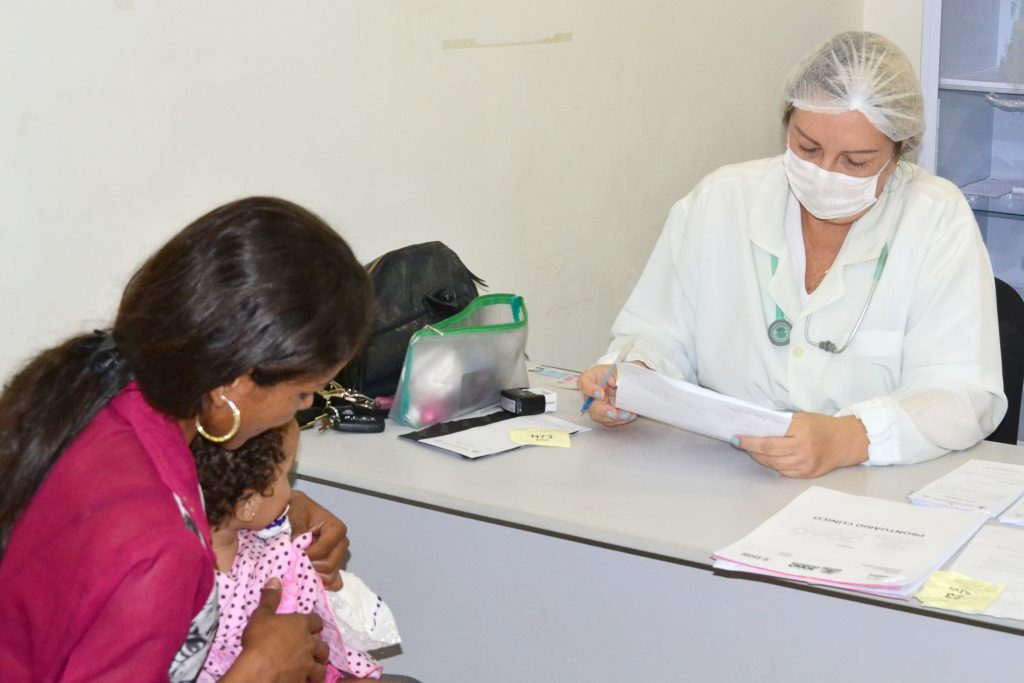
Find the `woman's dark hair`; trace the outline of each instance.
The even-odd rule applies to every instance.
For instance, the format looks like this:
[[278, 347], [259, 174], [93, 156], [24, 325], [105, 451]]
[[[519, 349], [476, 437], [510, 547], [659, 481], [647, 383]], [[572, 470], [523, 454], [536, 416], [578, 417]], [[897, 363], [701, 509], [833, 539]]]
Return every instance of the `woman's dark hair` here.
[[253, 491], [266, 495], [271, 495], [270, 489], [278, 475], [280, 465], [285, 459], [282, 428], [277, 428], [262, 433], [250, 439], [234, 451], [229, 451], [201, 437], [196, 437], [190, 445], [197, 468], [199, 482], [203, 492], [207, 519], [211, 527], [217, 527], [234, 513], [236, 506]]
[[134, 377], [148, 402], [166, 415], [182, 420], [198, 414], [209, 391], [247, 373], [261, 386], [324, 372], [352, 357], [368, 336], [374, 301], [370, 279], [343, 239], [314, 214], [282, 199], [255, 197], [230, 203], [202, 216], [176, 235], [140, 267], [127, 284], [111, 333], [77, 336], [35, 357], [10, 380], [0, 398], [0, 555], [5, 547], [14, 524], [63, 450], [107, 402]]

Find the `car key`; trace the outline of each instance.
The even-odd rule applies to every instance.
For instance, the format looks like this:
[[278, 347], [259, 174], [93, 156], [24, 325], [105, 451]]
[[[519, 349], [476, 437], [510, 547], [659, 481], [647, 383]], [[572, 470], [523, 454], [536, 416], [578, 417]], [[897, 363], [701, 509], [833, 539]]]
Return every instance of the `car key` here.
[[385, 425], [385, 415], [381, 412], [360, 410], [351, 405], [337, 406], [328, 404], [324, 417], [328, 419], [331, 429], [342, 432], [367, 433], [376, 433], [384, 431]]

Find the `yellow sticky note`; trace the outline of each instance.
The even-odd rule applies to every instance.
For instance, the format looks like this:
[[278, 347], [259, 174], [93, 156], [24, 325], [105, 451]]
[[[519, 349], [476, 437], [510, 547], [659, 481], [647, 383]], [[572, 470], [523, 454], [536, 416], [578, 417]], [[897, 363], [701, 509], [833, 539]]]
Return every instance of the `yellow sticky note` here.
[[915, 597], [925, 605], [957, 611], [974, 613], [983, 611], [1004, 591], [1004, 585], [971, 578], [953, 571], [936, 571], [928, 580]]
[[527, 429], [513, 429], [509, 430], [509, 437], [513, 443], [524, 445], [536, 445], [565, 448], [570, 448], [570, 434], [566, 432], [554, 430], [533, 428]]

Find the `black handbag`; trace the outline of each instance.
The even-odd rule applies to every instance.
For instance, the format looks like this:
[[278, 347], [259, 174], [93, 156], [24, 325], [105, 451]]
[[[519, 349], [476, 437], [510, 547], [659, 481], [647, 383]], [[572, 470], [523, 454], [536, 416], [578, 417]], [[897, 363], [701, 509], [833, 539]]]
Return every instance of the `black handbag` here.
[[373, 331], [364, 350], [340, 372], [336, 380], [342, 385], [372, 397], [392, 396], [396, 390], [409, 341], [413, 333], [426, 326], [445, 319], [461, 311], [479, 294], [477, 285], [486, 286], [484, 282], [470, 271], [456, 254], [442, 242], [434, 241], [408, 246], [386, 253], [366, 266], [373, 282], [376, 300], [376, 318]]

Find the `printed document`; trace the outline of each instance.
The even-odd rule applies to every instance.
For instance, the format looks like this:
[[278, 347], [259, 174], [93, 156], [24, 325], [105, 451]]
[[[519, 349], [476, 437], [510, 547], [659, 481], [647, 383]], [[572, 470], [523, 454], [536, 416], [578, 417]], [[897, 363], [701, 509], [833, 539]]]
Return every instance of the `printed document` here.
[[983, 527], [970, 542], [951, 566], [952, 570], [972, 578], [1005, 585], [1005, 589], [999, 597], [981, 613], [991, 616], [1024, 620], [1024, 530], [1015, 527], [990, 524]]
[[757, 573], [903, 599], [919, 588], [933, 571], [941, 567], [988, 519], [984, 513], [918, 507], [904, 503], [848, 494], [820, 487], [811, 487], [741, 540], [713, 554], [716, 568]]
[[984, 512], [991, 518], [999, 515], [1024, 494], [1024, 465], [1020, 465], [973, 459], [909, 495], [914, 504]]
[[541, 414], [515, 417], [485, 425], [437, 437], [420, 439], [419, 443], [427, 444], [457, 453], [467, 458], [473, 459], [522, 447], [523, 446], [512, 441], [509, 435], [510, 430], [551, 430], [573, 434], [590, 431], [587, 427], [580, 426], [545, 413]]
[[792, 413], [769, 409], [686, 382], [670, 378], [631, 363], [618, 365], [616, 407], [699, 434], [726, 441], [738, 435], [759, 436], [782, 436], [789, 429]]
[[999, 522], [1020, 526], [1024, 526], [1024, 498], [1022, 498], [999, 517]]

